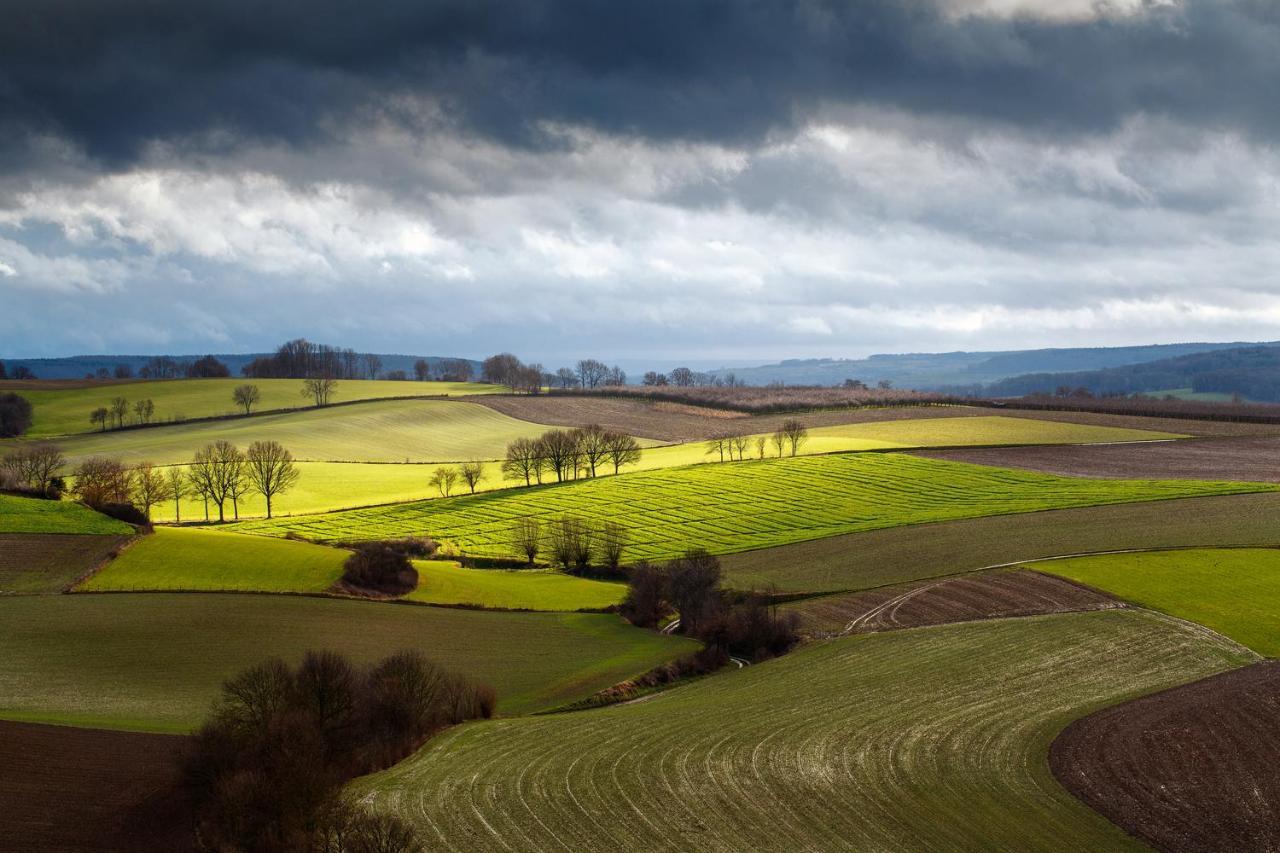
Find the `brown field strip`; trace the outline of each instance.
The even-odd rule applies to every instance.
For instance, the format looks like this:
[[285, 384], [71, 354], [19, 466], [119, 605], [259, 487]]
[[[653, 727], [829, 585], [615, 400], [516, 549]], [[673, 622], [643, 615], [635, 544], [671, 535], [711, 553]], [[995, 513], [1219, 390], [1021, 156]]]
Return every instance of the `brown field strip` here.
[[1074, 722], [1060, 734], [1049, 750], [1052, 772], [1072, 793], [1123, 828], [1164, 851], [1273, 851], [1280, 848], [1280, 733], [1280, 662], [1263, 662], [1108, 708]]
[[130, 538], [123, 536], [68, 534], [0, 534], [0, 595], [52, 593], [60, 592], [92, 571], [109, 557], [111, 553]]
[[0, 851], [75, 851], [79, 853], [114, 851], [194, 851], [188, 812], [176, 790], [175, 753], [187, 740], [178, 736], [128, 733], [0, 721]]
[[798, 615], [802, 632], [812, 636], [844, 635], [990, 619], [1116, 608], [1125, 605], [1111, 597], [1070, 581], [1029, 570], [996, 570], [886, 588], [821, 597], [785, 605], [784, 610]]
[[727, 584], [740, 589], [766, 589], [775, 585], [779, 591], [836, 592], [866, 589], [969, 571], [1017, 561], [1096, 551], [1204, 546], [1280, 545], [1280, 494], [1250, 494], [1059, 510], [917, 525], [851, 534], [722, 556]]
[[1113, 445], [991, 448], [918, 451], [916, 455], [932, 458], [1030, 470], [1061, 475], [1100, 478], [1240, 480], [1280, 482], [1280, 467], [1270, 461], [1280, 459], [1280, 437], [1259, 436]]

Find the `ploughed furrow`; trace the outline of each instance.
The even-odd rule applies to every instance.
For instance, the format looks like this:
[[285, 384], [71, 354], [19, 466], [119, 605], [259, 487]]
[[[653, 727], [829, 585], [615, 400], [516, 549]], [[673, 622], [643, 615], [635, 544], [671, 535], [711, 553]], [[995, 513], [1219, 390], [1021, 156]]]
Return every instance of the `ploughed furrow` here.
[[511, 529], [518, 518], [536, 518], [548, 523], [567, 515], [620, 522], [628, 529], [630, 559], [656, 559], [674, 556], [693, 546], [727, 554], [850, 532], [944, 520], [1028, 512], [1056, 508], [1274, 490], [1278, 487], [1259, 484], [1165, 481], [1108, 481], [1075, 479], [916, 458], [898, 454], [854, 454], [687, 466], [527, 489], [518, 489], [325, 514], [241, 522], [236, 530], [280, 536], [291, 531], [324, 540], [369, 539], [426, 533], [472, 555], [512, 556]]
[[923, 581], [872, 590], [825, 596], [784, 605], [784, 609], [797, 614], [803, 631], [813, 637], [862, 633], [976, 620], [1115, 608], [1125, 606], [1122, 602], [1097, 591], [1064, 579], [1029, 570], [994, 570]]
[[1052, 743], [1051, 766], [1058, 779], [1073, 793], [1124, 828], [1164, 851], [1272, 851], [1280, 849], [1280, 751], [1280, 662], [1264, 662], [1099, 711], [1072, 724]]
[[353, 791], [413, 822], [442, 850], [778, 850], [1129, 849], [1137, 842], [1060, 787], [1050, 772], [1046, 756], [1052, 739], [1069, 721], [1100, 707], [1249, 662], [1255, 658], [1237, 646], [1148, 613], [1128, 609], [960, 624], [847, 638], [808, 646], [784, 658], [707, 678], [636, 703], [577, 713], [489, 721], [461, 726], [388, 771], [357, 781]]

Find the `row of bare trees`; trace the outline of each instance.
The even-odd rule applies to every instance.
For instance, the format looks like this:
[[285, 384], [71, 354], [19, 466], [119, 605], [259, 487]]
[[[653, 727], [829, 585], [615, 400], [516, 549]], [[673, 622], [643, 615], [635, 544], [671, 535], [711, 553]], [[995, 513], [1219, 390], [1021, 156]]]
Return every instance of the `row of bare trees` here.
[[[218, 440], [197, 451], [186, 471], [187, 492], [171, 494], [176, 509], [180, 498], [187, 494], [204, 501], [206, 521], [209, 521], [209, 503], [216, 505], [220, 524], [225, 521], [225, 505], [231, 501], [234, 517], [238, 520], [238, 502], [246, 494], [255, 493], [264, 497], [268, 518], [272, 517], [273, 499], [295, 486], [301, 476], [290, 452], [276, 441], [254, 441], [244, 452], [227, 440]], [[176, 490], [178, 481], [171, 473], [170, 479]]]
[[791, 418], [782, 424], [779, 429], [769, 435], [758, 435], [752, 436], [742, 432], [725, 432], [706, 441], [706, 454], [718, 454], [720, 462], [737, 460], [743, 462], [752, 451], [758, 459], [764, 459], [771, 448], [778, 457], [782, 457], [788, 449], [791, 456], [796, 456], [800, 448], [808, 437], [808, 430], [801, 421]]
[[557, 482], [588, 476], [594, 477], [601, 467], [611, 465], [616, 475], [623, 466], [638, 463], [642, 452], [638, 442], [627, 434], [608, 430], [598, 424], [570, 430], [551, 430], [536, 439], [520, 438], [508, 445], [502, 468], [504, 478], [512, 480], [523, 480], [526, 485], [544, 482], [544, 477], [554, 474]]
[[455, 487], [461, 482], [469, 488], [470, 493], [474, 494], [484, 475], [484, 464], [479, 461], [469, 461], [457, 466], [440, 466], [434, 470], [429, 481], [430, 485], [436, 487], [442, 497], [449, 497]]
[[628, 539], [627, 530], [620, 524], [611, 520], [596, 524], [582, 518], [566, 515], [544, 524], [538, 518], [528, 517], [519, 519], [511, 530], [511, 543], [515, 551], [525, 556], [531, 566], [541, 554], [546, 554], [550, 562], [566, 570], [584, 573], [595, 567], [613, 572], [619, 571]]
[[111, 399], [108, 406], [99, 407], [91, 411], [89, 421], [104, 431], [109, 427], [120, 429], [130, 422], [130, 411], [133, 417], [132, 422], [141, 425], [148, 424], [153, 420], [155, 409], [154, 402], [148, 398], [135, 401], [131, 406], [128, 399], [123, 396], [117, 396]]

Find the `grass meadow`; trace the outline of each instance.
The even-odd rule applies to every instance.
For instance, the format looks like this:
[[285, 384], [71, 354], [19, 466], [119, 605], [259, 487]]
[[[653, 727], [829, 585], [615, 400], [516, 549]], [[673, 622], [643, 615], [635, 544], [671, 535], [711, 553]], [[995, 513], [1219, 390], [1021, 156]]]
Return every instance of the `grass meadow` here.
[[79, 591], [140, 591], [161, 590], [319, 592], [326, 590], [340, 578], [348, 551], [296, 541], [245, 536], [203, 529], [181, 529], [160, 527], [151, 535], [139, 538], [100, 571], [78, 587]]
[[1124, 599], [1185, 619], [1200, 623], [1268, 657], [1280, 657], [1280, 549], [1192, 549], [1083, 557], [1032, 564], [1031, 568], [1065, 577], [1105, 591]]
[[400, 765], [352, 784], [353, 793], [416, 824], [425, 839], [445, 850], [671, 849], [1060, 850], [1068, 840], [1071, 849], [1142, 849], [1139, 843], [1073, 797], [1052, 778], [1046, 758], [1051, 739], [1070, 721], [1100, 707], [1247, 663], [1254, 659], [1233, 645], [1150, 613], [1111, 611], [917, 629], [811, 645], [780, 659], [707, 678], [632, 704], [578, 713], [463, 725], [443, 734]]
[[[109, 407], [111, 399], [122, 396], [132, 402], [150, 398], [155, 406], [153, 421], [158, 422], [239, 414], [240, 410], [232, 400], [233, 388], [246, 383], [257, 385], [262, 396], [254, 411], [300, 408], [311, 404], [302, 394], [303, 379], [264, 379], [220, 378], [128, 382], [64, 389], [20, 390], [20, 394], [30, 400], [33, 406], [34, 422], [28, 437], [45, 437], [90, 432], [98, 428], [89, 422], [89, 414], [98, 407]], [[333, 403], [393, 397], [424, 396], [460, 396], [506, 391], [500, 387], [478, 383], [416, 382], [377, 380], [339, 380], [332, 398]]]
[[599, 610], [619, 604], [627, 592], [625, 584], [581, 578], [551, 570], [532, 570], [474, 569], [462, 568], [455, 562], [430, 560], [413, 563], [419, 572], [419, 583], [417, 589], [405, 596], [408, 600], [445, 605], [476, 605], [481, 607], [551, 611]]
[[122, 593], [0, 598], [0, 718], [121, 729], [179, 732], [193, 730], [205, 717], [224, 679], [273, 655], [294, 663], [308, 649], [336, 649], [357, 662], [371, 662], [403, 648], [414, 648], [444, 665], [495, 687], [501, 714], [529, 713], [573, 701], [696, 649], [697, 643], [634, 628], [610, 614], [491, 612], [297, 596], [238, 594]]
[[134, 533], [134, 528], [126, 523], [113, 519], [73, 502], [44, 500], [0, 494], [0, 533], [62, 533], [120, 535], [128, 535]]
[[849, 454], [692, 466], [576, 482], [310, 516], [241, 522], [236, 531], [273, 535], [291, 532], [321, 541], [382, 538], [425, 534], [469, 555], [512, 556], [511, 531], [517, 518], [532, 517], [548, 522], [568, 514], [596, 521], [616, 520], [629, 530], [628, 560], [673, 557], [692, 547], [731, 553], [854, 532], [911, 524], [1053, 509], [1207, 495], [1280, 491], [1280, 487], [1263, 484], [1182, 481], [1086, 480], [933, 460], [898, 454]]

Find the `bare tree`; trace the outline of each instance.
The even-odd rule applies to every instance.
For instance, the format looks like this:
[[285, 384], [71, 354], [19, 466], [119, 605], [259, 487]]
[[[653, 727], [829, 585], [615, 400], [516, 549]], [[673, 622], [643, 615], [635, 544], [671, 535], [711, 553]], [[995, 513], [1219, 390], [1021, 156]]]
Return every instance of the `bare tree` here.
[[777, 457], [781, 457], [787, 442], [787, 436], [784, 430], [780, 429], [771, 434], [770, 439], [776, 450]]
[[728, 447], [728, 442], [726, 437], [722, 435], [713, 437], [705, 442], [706, 454], [718, 453], [720, 462], [724, 461], [725, 452]]
[[363, 354], [364, 367], [367, 378], [372, 380], [377, 378], [378, 371], [382, 369], [382, 361], [377, 355], [370, 353]]
[[611, 432], [608, 436], [606, 447], [607, 459], [613, 464], [615, 474], [619, 473], [621, 466], [638, 463], [641, 458], [642, 450], [637, 441], [631, 436], [624, 433]]
[[505, 458], [501, 467], [502, 473], [505, 478], [515, 480], [524, 479], [526, 486], [531, 485], [533, 478], [538, 474], [541, 463], [540, 453], [536, 441], [526, 438], [520, 438], [508, 444]]
[[781, 431], [785, 436], [790, 448], [790, 456], [796, 456], [799, 448], [808, 437], [808, 431], [802, 422], [796, 419], [789, 419], [782, 424]]
[[147, 520], [151, 521], [151, 507], [170, 499], [170, 479], [150, 462], [143, 462], [134, 466], [132, 481], [132, 494], [133, 502], [143, 513]]
[[606, 457], [608, 451], [608, 441], [609, 433], [600, 424], [591, 424], [574, 431], [578, 449], [591, 477], [595, 477], [598, 464]]
[[98, 407], [91, 412], [90, 417], [91, 423], [99, 425], [101, 431], [105, 431], [110, 415], [109, 409], [102, 407]]
[[483, 360], [481, 377], [487, 382], [514, 388], [518, 382], [519, 372], [524, 367], [519, 358], [510, 353], [500, 353]]
[[441, 466], [434, 471], [429, 481], [429, 483], [438, 489], [442, 497], [449, 497], [451, 492], [459, 477], [459, 473], [457, 469], [451, 466]]
[[594, 549], [594, 541], [596, 533], [592, 525], [585, 521], [576, 519], [577, 535], [575, 540], [574, 561], [575, 568], [580, 572], [585, 572], [590, 566]]
[[430, 364], [424, 359], [418, 359], [414, 365], [415, 380], [422, 382], [428, 381], [430, 377]]
[[751, 438], [741, 433], [735, 433], [728, 438], [734, 452], [735, 450], [739, 461], [745, 460], [745, 454]]
[[334, 379], [326, 377], [315, 377], [304, 380], [304, 385], [301, 396], [312, 398], [316, 407], [328, 405], [337, 383]]
[[251, 443], [246, 453], [246, 471], [248, 480], [255, 491], [264, 497], [268, 519], [272, 517], [273, 498], [289, 490], [299, 481], [300, 475], [291, 452], [275, 441], [256, 441]]
[[0, 463], [0, 468], [8, 472], [12, 478], [43, 495], [50, 495], [54, 479], [66, 461], [64, 456], [56, 444], [43, 442], [34, 445], [20, 446], [8, 453]]
[[556, 473], [557, 481], [563, 482], [579, 460], [579, 454], [576, 437], [572, 433], [562, 430], [550, 430], [538, 439], [539, 456], [546, 461], [547, 467]]
[[113, 397], [110, 403], [110, 410], [113, 417], [118, 428], [123, 426], [129, 410], [128, 400], [124, 396]]
[[248, 470], [241, 455], [241, 459], [234, 476], [228, 481], [228, 495], [233, 505], [233, 518], [238, 522], [238, 501], [252, 490], [252, 483], [248, 475]]
[[[260, 391], [258, 386], [254, 384], [243, 384], [236, 387], [233, 391], [233, 400], [235, 404], [243, 408], [246, 415], [250, 414], [252, 407], [260, 401]], [[304, 392], [306, 396], [312, 396], [308, 393]]]
[[202, 500], [204, 509], [204, 519], [206, 523], [210, 521], [209, 505], [211, 497], [211, 469], [206, 461], [201, 459], [199, 451], [187, 467], [186, 476], [189, 494]]
[[580, 520], [571, 516], [564, 516], [552, 523], [548, 528], [547, 542], [553, 561], [567, 571], [573, 565], [580, 548], [580, 540], [582, 524]]
[[189, 494], [190, 486], [184, 471], [180, 466], [174, 465], [167, 468], [165, 475], [167, 483], [166, 489], [169, 499], [174, 500], [175, 522], [181, 524], [180, 510], [181, 500]]
[[600, 527], [600, 541], [599, 550], [602, 564], [611, 570], [616, 571], [620, 566], [622, 554], [627, 543], [627, 534], [625, 528], [620, 524], [614, 521], [607, 521]]
[[761, 435], [756, 437], [755, 442], [755, 446], [758, 454], [758, 458], [763, 460], [765, 457], [768, 440], [767, 436]]
[[601, 362], [595, 359], [584, 359], [576, 363], [576, 376], [582, 388], [594, 388], [601, 384], [608, 376], [609, 368]]
[[75, 485], [73, 491], [79, 500], [89, 506], [97, 508], [109, 504], [124, 504], [129, 502], [132, 483], [132, 472], [117, 459], [108, 457], [88, 457], [81, 461], [73, 473]]
[[526, 517], [517, 520], [512, 531], [512, 543], [517, 552], [521, 553], [527, 558], [529, 565], [533, 565], [541, 547], [542, 538], [540, 522], [536, 518]]
[[474, 494], [477, 486], [482, 479], [484, 474], [484, 467], [482, 462], [473, 460], [462, 464], [459, 468], [459, 474], [463, 482], [465, 482], [469, 489], [471, 494]]
[[576, 384], [576, 375], [573, 369], [566, 367], [562, 367], [556, 371], [555, 376], [562, 389], [566, 389], [572, 385]]
[[154, 413], [154, 403], [150, 398], [135, 401], [133, 408], [137, 421], [142, 424], [148, 424]]
[[665, 386], [669, 383], [666, 375], [655, 371], [649, 371], [644, 374], [642, 382], [643, 385], [652, 387]]
[[693, 371], [686, 367], [678, 367], [671, 371], [668, 377], [670, 384], [681, 387], [688, 387], [694, 385], [695, 379]]
[[219, 440], [200, 449], [194, 456], [190, 470], [190, 478], [195, 491], [217, 506], [219, 523], [225, 522], [225, 501], [239, 491], [239, 485], [244, 479], [244, 456], [233, 444], [225, 440]]

